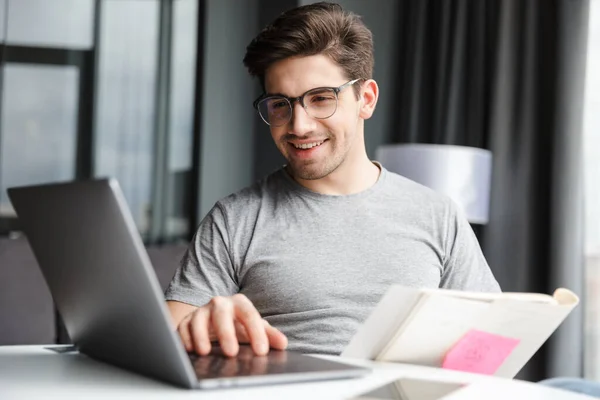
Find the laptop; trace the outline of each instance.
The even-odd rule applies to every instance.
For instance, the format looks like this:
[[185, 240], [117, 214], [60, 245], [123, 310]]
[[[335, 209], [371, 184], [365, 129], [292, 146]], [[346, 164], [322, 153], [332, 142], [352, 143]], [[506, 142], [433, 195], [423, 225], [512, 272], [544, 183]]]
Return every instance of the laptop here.
[[21, 226], [29, 241], [69, 335], [79, 352], [98, 360], [147, 376], [187, 388], [214, 388], [359, 377], [368, 373], [369, 369], [288, 351], [271, 350], [267, 356], [255, 356], [248, 346], [241, 346], [240, 354], [234, 358], [227, 358], [216, 348], [209, 356], [195, 356], [187, 353], [171, 323], [164, 296], [140, 236], [117, 181], [113, 179], [94, 180], [21, 187], [8, 189], [9, 197], [18, 216]]

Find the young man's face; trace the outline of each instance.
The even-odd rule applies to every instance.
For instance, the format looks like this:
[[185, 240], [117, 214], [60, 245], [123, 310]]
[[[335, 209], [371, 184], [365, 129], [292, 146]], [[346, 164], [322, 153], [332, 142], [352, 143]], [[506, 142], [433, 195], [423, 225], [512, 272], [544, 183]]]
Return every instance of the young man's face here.
[[[361, 100], [356, 98], [351, 84], [338, 93], [337, 107], [334, 114], [324, 120], [310, 116], [298, 101], [294, 103], [291, 119], [282, 126], [270, 126], [271, 133], [276, 145], [287, 160], [289, 167], [296, 178], [307, 180], [321, 179], [332, 173], [342, 164], [351, 162], [359, 157], [361, 150], [364, 154], [364, 142], [361, 115]], [[297, 97], [312, 89], [322, 87], [338, 87], [350, 81], [344, 75], [343, 70], [326, 56], [317, 55], [313, 56], [289, 58], [275, 63], [265, 73], [265, 87], [267, 94], [280, 94], [290, 97]], [[314, 107], [319, 107], [318, 103], [321, 99], [313, 96]], [[305, 98], [305, 105], [310, 100]], [[361, 85], [360, 81], [353, 85]]]

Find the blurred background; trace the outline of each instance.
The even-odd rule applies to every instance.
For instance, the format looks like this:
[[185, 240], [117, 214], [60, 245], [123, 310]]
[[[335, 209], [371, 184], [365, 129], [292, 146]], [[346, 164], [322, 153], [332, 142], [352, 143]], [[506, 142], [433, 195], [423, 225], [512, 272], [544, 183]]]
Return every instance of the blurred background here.
[[[5, 191], [12, 186], [103, 177], [118, 178], [163, 287], [168, 283], [200, 220], [218, 199], [245, 186], [284, 164], [265, 126], [252, 108], [252, 102], [262, 90], [247, 74], [241, 61], [250, 40], [283, 10], [314, 1], [283, 0], [0, 0], [0, 345], [68, 342], [45, 284]], [[600, 0], [342, 0], [338, 3], [362, 16], [375, 38], [375, 77], [382, 91], [375, 116], [365, 124], [367, 149], [371, 158], [389, 144], [426, 144], [486, 150], [491, 155], [489, 201], [485, 219], [472, 222], [491, 267], [504, 290], [551, 293], [556, 287], [566, 286], [581, 296], [582, 303], [518, 376], [531, 381], [558, 375], [582, 376], [600, 381]]]

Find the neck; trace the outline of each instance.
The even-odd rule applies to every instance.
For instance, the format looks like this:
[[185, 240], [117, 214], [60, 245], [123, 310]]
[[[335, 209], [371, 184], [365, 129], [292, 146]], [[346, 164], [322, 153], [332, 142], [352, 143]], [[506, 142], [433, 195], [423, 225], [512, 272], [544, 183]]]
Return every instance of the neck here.
[[362, 192], [375, 184], [379, 177], [380, 171], [379, 167], [370, 161], [365, 150], [357, 157], [350, 159], [350, 155], [337, 169], [330, 174], [320, 179], [312, 180], [305, 180], [294, 177], [297, 182], [311, 191], [323, 194], [332, 195], [347, 195]]

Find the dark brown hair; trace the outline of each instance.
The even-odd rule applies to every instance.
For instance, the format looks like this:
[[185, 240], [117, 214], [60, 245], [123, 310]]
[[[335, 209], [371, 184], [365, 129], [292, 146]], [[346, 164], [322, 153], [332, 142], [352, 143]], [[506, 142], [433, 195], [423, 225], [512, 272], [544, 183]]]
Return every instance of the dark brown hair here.
[[[274, 21], [262, 30], [256, 38], [247, 46], [246, 53], [243, 61], [250, 74], [259, 78], [264, 89], [264, 79], [266, 70], [273, 64], [287, 58], [297, 56], [308, 56], [322, 54], [327, 56], [344, 70], [347, 79], [368, 79], [372, 77], [374, 61], [372, 34], [358, 15], [344, 10], [339, 4], [321, 2], [295, 8], [283, 13]], [[355, 85], [355, 93], [358, 94], [359, 87]]]

